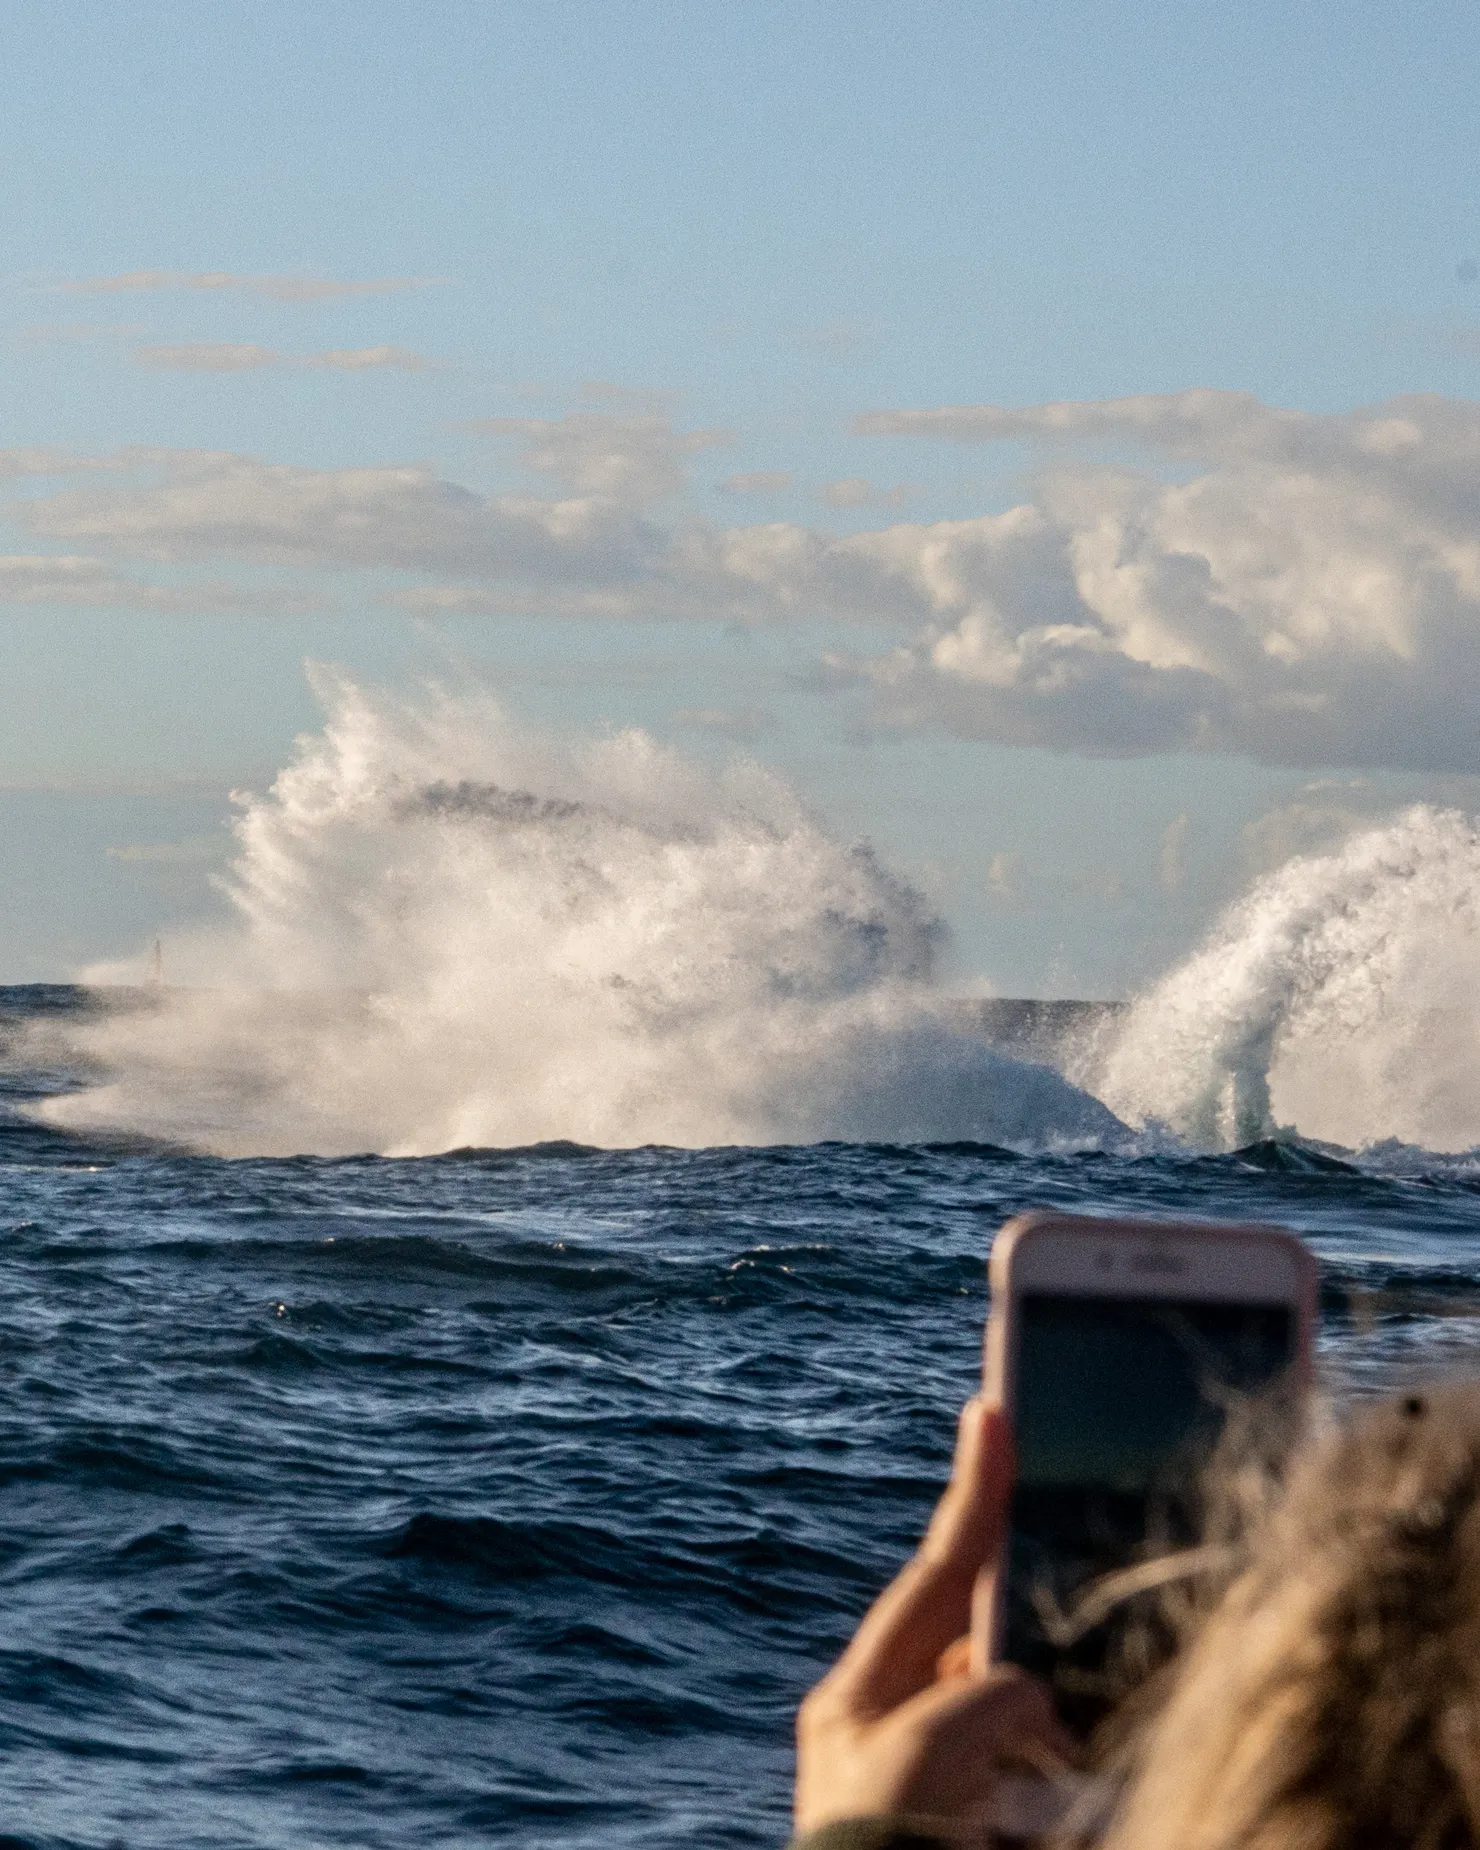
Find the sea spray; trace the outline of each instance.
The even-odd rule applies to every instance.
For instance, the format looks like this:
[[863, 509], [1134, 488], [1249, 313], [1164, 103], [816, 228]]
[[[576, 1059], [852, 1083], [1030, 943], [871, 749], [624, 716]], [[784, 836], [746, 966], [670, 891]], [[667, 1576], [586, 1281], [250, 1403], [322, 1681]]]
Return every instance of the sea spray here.
[[1164, 1125], [1199, 1148], [1227, 1149], [1271, 1133], [1277, 1125], [1357, 1149], [1389, 1138], [1443, 1152], [1480, 1145], [1480, 836], [1472, 819], [1455, 810], [1421, 805], [1354, 835], [1333, 852], [1296, 857], [1259, 881], [1221, 917], [1200, 949], [1158, 982], [1068, 1066], [1070, 1073], [1133, 1125]]
[[942, 926], [918, 892], [886, 871], [868, 848], [834, 842], [779, 778], [746, 761], [711, 773], [635, 731], [572, 744], [516, 727], [487, 696], [439, 692], [399, 701], [320, 673], [315, 684], [328, 718], [265, 795], [240, 799], [236, 860], [225, 884], [237, 923], [182, 950], [193, 984], [83, 1030], [83, 1052], [109, 1073], [104, 1083], [41, 1108], [50, 1121], [81, 1130], [127, 1131], [230, 1154], [382, 1152], [402, 1155], [563, 1139], [603, 1146], [976, 1138], [1025, 1144], [1095, 1140], [1117, 1129], [1109, 1112], [1046, 1069], [1009, 1060], [953, 1028], [930, 982]]

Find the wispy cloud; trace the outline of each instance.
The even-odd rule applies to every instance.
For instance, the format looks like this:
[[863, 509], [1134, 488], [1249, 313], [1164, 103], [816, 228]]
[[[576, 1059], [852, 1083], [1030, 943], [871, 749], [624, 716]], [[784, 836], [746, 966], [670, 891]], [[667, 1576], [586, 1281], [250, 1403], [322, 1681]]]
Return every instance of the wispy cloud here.
[[682, 708], [673, 714], [673, 723], [684, 730], [716, 734], [738, 743], [754, 742], [770, 722], [770, 716], [764, 709], [752, 706], [738, 709], [722, 708]]
[[127, 452], [118, 452], [105, 457], [89, 456], [66, 450], [58, 446], [42, 445], [0, 449], [0, 478], [46, 477], [97, 471], [124, 471], [134, 466], [134, 458]]
[[199, 585], [187, 591], [149, 584], [122, 574], [97, 558], [74, 555], [0, 555], [0, 607], [26, 605], [129, 608], [174, 612], [240, 610], [249, 602], [227, 585]]
[[224, 453], [186, 450], [150, 457], [148, 478], [120, 484], [116, 492], [73, 490], [10, 504], [11, 517], [50, 539], [101, 545], [124, 555], [172, 563], [218, 558], [242, 562], [456, 574], [543, 589], [577, 580], [592, 588], [629, 578], [662, 538], [608, 499], [550, 501], [527, 495], [485, 499], [419, 465], [316, 469]]
[[821, 498], [830, 506], [839, 509], [864, 507], [899, 508], [918, 498], [922, 491], [914, 484], [896, 484], [886, 489], [877, 487], [866, 478], [850, 477], [826, 483], [820, 491]]
[[137, 348], [134, 357], [137, 363], [152, 370], [177, 370], [215, 372], [238, 372], [273, 366], [281, 363], [282, 356], [273, 350], [253, 343], [228, 343], [221, 342], [149, 346]]
[[[357, 349], [330, 349], [308, 355], [298, 364], [344, 371], [357, 371], [382, 369], [416, 371], [437, 370], [443, 365], [442, 361], [399, 346], [382, 344]], [[290, 357], [288, 363], [296, 363]]]
[[443, 616], [534, 617], [584, 621], [621, 621], [640, 616], [672, 616], [675, 612], [662, 604], [661, 591], [647, 585], [600, 587], [563, 582], [552, 573], [552, 581], [541, 583], [515, 572], [507, 588], [461, 584], [434, 584], [385, 593], [379, 600], [383, 606], [425, 619]]
[[213, 292], [234, 291], [284, 303], [315, 302], [348, 297], [397, 293], [450, 283], [449, 277], [397, 277], [373, 279], [337, 279], [307, 275], [247, 274], [224, 271], [191, 272], [168, 270], [140, 270], [43, 285], [51, 293], [90, 294], [182, 290]]
[[794, 475], [791, 471], [770, 470], [736, 473], [722, 480], [716, 485], [721, 493], [737, 496], [774, 496], [787, 493], [793, 487]]
[[356, 349], [332, 349], [303, 354], [287, 353], [254, 343], [192, 342], [139, 347], [133, 355], [138, 364], [148, 369], [222, 373], [231, 373], [273, 368], [325, 369], [342, 371], [393, 370], [423, 372], [437, 369], [439, 362], [399, 346], [380, 345]]
[[733, 432], [715, 429], [677, 432], [666, 417], [651, 414], [619, 415], [579, 411], [554, 420], [500, 416], [468, 421], [459, 427], [469, 433], [522, 439], [521, 461], [528, 469], [548, 474], [570, 492], [635, 507], [677, 494], [685, 484], [683, 461], [689, 455], [733, 441]]

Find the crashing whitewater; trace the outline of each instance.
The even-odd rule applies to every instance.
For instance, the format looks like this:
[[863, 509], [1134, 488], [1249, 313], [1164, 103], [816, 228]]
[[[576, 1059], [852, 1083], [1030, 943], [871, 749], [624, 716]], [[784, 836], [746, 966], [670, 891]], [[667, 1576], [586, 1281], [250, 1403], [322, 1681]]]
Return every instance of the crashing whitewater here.
[[711, 773], [636, 732], [571, 744], [517, 727], [487, 696], [434, 694], [403, 701], [320, 676], [327, 721], [264, 795], [240, 799], [228, 926], [175, 949], [192, 980], [143, 1009], [100, 1016], [80, 1031], [80, 1051], [107, 1079], [38, 1108], [50, 1122], [79, 1131], [139, 1135], [229, 1155], [374, 1152], [400, 1156], [561, 1140], [604, 1146], [973, 1139], [1036, 1149], [1175, 1143], [1223, 1150], [1284, 1129], [1357, 1149], [1389, 1138], [1448, 1152], [1479, 1144], [1480, 837], [1461, 813], [1422, 807], [1267, 876], [1219, 919], [1201, 948], [1064, 1059], [1064, 1074], [1006, 1057], [969, 1032], [931, 980], [943, 928], [921, 896], [862, 848], [831, 840], [778, 777], [746, 762]]
[[1480, 840], [1474, 821], [1456, 810], [1417, 805], [1382, 825], [1361, 830], [1332, 852], [1296, 857], [1258, 882], [1217, 921], [1200, 948], [1141, 996], [1122, 1022], [1068, 1063], [1073, 1076], [1133, 1126], [1161, 1125], [1198, 1149], [1230, 1149], [1278, 1129], [1358, 1150], [1391, 1140], [1445, 1153], [1480, 1145]]
[[190, 963], [192, 986], [89, 1027], [81, 1050], [113, 1077], [43, 1108], [50, 1122], [91, 1133], [125, 1131], [228, 1154], [381, 1152], [400, 1156], [562, 1139], [603, 1146], [973, 1138], [1018, 1144], [1089, 1144], [1117, 1130], [1112, 1113], [1052, 1071], [1011, 1061], [955, 1028], [930, 978], [942, 927], [918, 893], [883, 869], [868, 849], [830, 840], [777, 777], [746, 763], [713, 775], [636, 732], [570, 745], [517, 728], [487, 697], [442, 695], [401, 702], [321, 677], [327, 722], [264, 796], [243, 799], [228, 890], [236, 925], [175, 952]]

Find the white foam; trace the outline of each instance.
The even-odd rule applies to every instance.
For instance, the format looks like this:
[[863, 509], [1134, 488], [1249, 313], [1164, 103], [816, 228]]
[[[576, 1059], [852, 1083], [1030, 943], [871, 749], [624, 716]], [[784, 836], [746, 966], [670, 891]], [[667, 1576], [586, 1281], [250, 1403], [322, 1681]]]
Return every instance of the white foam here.
[[1297, 857], [1260, 881], [1223, 915], [1199, 950], [1158, 982], [1069, 1071], [1132, 1125], [1164, 1125], [1201, 1148], [1230, 1148], [1282, 1126], [1355, 1149], [1388, 1140], [1448, 1153], [1480, 1145], [1480, 836], [1472, 819], [1455, 810], [1417, 805], [1390, 822], [1353, 835], [1335, 852]]
[[264, 796], [243, 799], [229, 889], [236, 927], [171, 950], [171, 973], [198, 986], [86, 1029], [86, 1050], [113, 1074], [108, 1083], [41, 1108], [47, 1119], [81, 1129], [129, 1130], [232, 1154], [374, 1150], [395, 1155], [565, 1139], [604, 1146], [971, 1138], [1023, 1144], [1095, 1139], [1115, 1130], [1109, 1113], [1052, 1072], [1007, 1059], [951, 1028], [929, 979], [942, 928], [918, 893], [882, 868], [869, 850], [832, 841], [776, 776], [744, 762], [712, 775], [637, 732], [570, 745], [516, 728], [486, 696], [442, 693], [402, 702], [320, 675], [327, 722]]

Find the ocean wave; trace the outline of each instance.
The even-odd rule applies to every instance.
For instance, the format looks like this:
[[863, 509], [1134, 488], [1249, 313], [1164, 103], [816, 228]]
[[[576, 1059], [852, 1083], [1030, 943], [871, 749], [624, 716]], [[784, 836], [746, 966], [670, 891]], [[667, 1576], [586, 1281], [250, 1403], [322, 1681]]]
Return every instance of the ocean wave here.
[[1439, 1153], [1466, 1153], [1480, 1145], [1480, 835], [1472, 818], [1456, 810], [1419, 804], [1384, 824], [1358, 832], [1332, 853], [1297, 856], [1259, 882], [1223, 915], [1198, 949], [1080, 1047], [1066, 1070], [1132, 1125], [1165, 1128], [1194, 1147], [1225, 1150], [1268, 1137], [1282, 1124], [1305, 1138], [1357, 1150], [1396, 1143]]
[[438, 695], [400, 702], [321, 676], [328, 721], [265, 795], [243, 800], [228, 890], [237, 924], [171, 951], [191, 986], [70, 1023], [65, 1032], [95, 1081], [35, 1106], [38, 1120], [85, 1135], [140, 1135], [232, 1155], [374, 1151], [399, 1156], [560, 1141], [605, 1147], [956, 1140], [1076, 1148], [1116, 1134], [1113, 1114], [1048, 1067], [1012, 1059], [960, 1027], [931, 982], [943, 926], [921, 895], [882, 866], [868, 846], [832, 840], [778, 777], [743, 761], [711, 774], [636, 732], [571, 744], [516, 729], [486, 697]]

